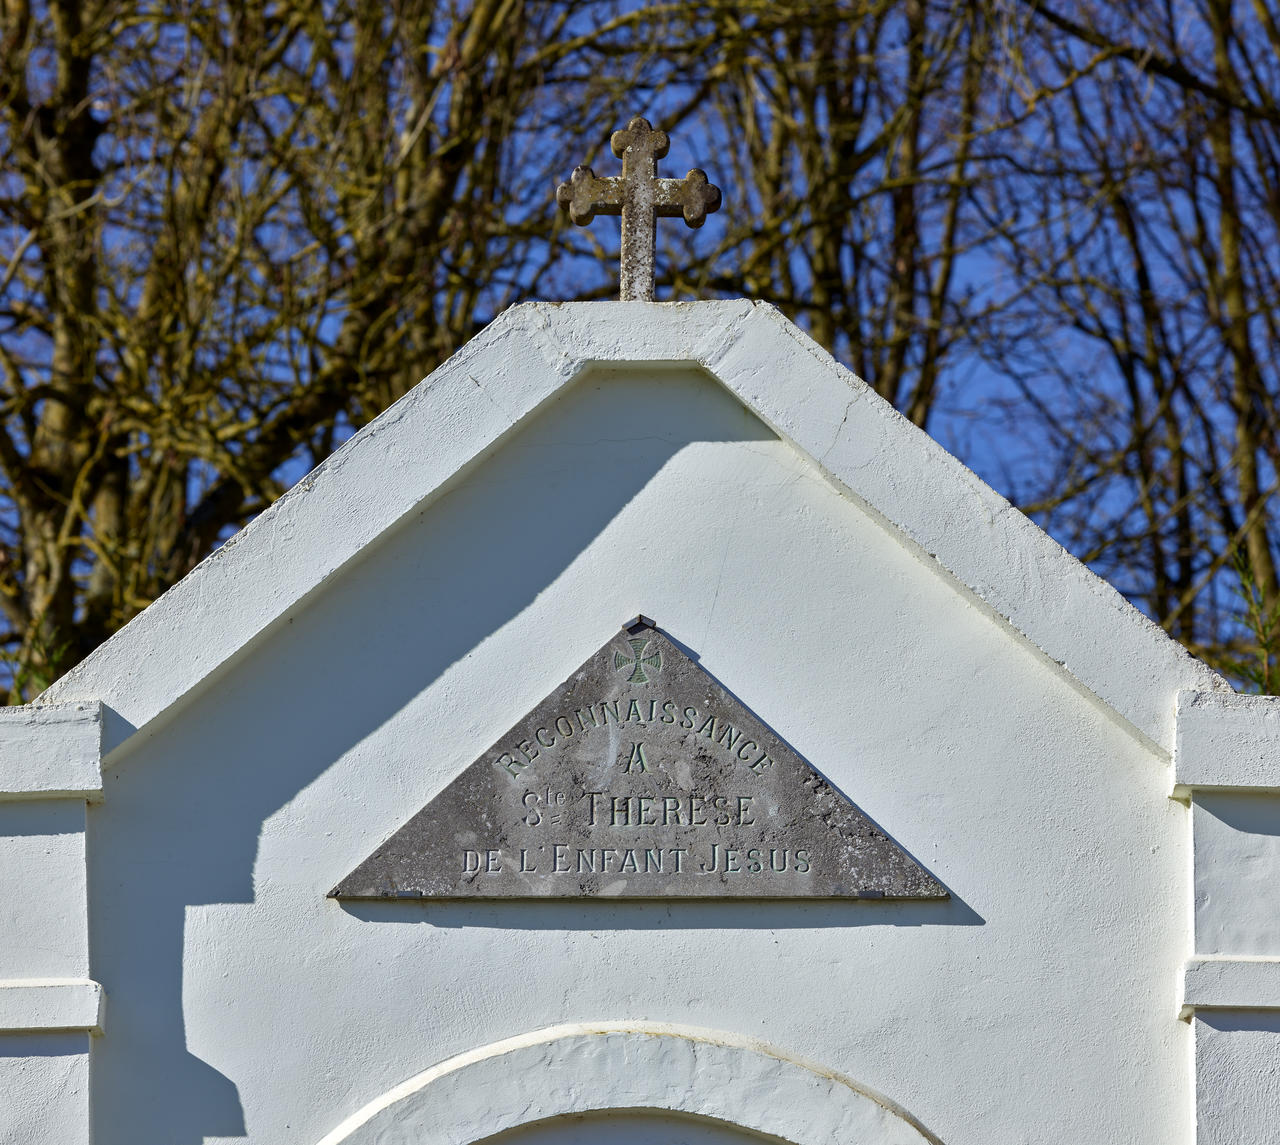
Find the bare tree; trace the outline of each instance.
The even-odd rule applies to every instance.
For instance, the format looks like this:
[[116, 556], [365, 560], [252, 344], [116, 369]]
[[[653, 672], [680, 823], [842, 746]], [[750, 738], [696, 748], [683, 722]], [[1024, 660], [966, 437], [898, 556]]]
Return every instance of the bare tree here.
[[[527, 144], [574, 99], [582, 129], [606, 114], [619, 85], [590, 70], [592, 55], [609, 55], [643, 16], [621, 5], [495, 0], [440, 5], [423, 0], [309, 0], [243, 5], [197, 0], [150, 5], [131, 0], [1, 0], [0, 164], [0, 597], [14, 700], [40, 689], [148, 603], [350, 432], [389, 404], [539, 277], [549, 244], [529, 223], [531, 185], [543, 210], [546, 184], [560, 168]], [[630, 68], [642, 71], [650, 54], [630, 46]]]
[[[672, 166], [702, 164], [727, 189], [728, 206], [701, 231], [666, 228], [660, 241], [660, 291], [669, 298], [743, 294], [776, 301], [916, 423], [931, 428], [1195, 651], [1264, 688], [1276, 685], [1280, 598], [1276, 553], [1277, 225], [1280, 220], [1280, 33], [1266, 5], [1202, 0], [1173, 9], [1124, 3], [1057, 8], [1047, 0], [798, 0], [629, 3], [625, 0], [294, 0], [239, 6], [219, 0], [0, 0], [0, 647], [10, 701], [28, 698], [89, 651], [511, 302], [527, 297], [609, 297], [616, 289], [616, 231], [565, 227], [550, 192], [576, 162], [608, 163], [608, 133], [638, 110], [674, 134]], [[966, 446], [966, 417], [990, 431]]]
[[1206, 0], [1177, 8], [1115, 3], [1063, 13], [1028, 1], [1002, 31], [1019, 49], [1015, 79], [1006, 88], [1005, 170], [986, 187], [991, 218], [1001, 222], [1010, 297], [1003, 333], [983, 348], [1018, 388], [1009, 415], [1037, 440], [1038, 464], [1024, 468], [1023, 502], [1076, 552], [1099, 569], [1191, 648], [1239, 678], [1270, 690], [1280, 683], [1275, 674], [1280, 590], [1276, 568], [1277, 397], [1280, 387], [1274, 356], [1280, 312], [1280, 119], [1277, 27], [1266, 6]]
[[895, 3], [840, 5], [805, 0], [760, 6], [727, 3], [702, 5], [710, 72], [718, 78], [705, 94], [705, 123], [721, 154], [736, 201], [721, 248], [702, 273], [676, 283], [685, 290], [716, 289], [773, 300], [918, 424], [928, 424], [949, 354], [975, 332], [980, 319], [956, 271], [966, 251], [982, 244], [985, 229], [974, 205], [974, 188], [983, 176], [981, 127], [984, 80], [991, 68], [986, 16], [980, 6], [912, 0]]

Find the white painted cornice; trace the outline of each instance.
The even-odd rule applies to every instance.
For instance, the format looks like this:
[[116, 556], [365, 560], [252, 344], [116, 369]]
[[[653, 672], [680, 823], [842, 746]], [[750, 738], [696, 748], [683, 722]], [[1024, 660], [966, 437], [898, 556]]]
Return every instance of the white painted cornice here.
[[1280, 697], [1269, 695], [1239, 695], [1232, 693], [1203, 693], [1188, 691], [1178, 696], [1175, 756], [1175, 795], [1185, 799], [1197, 790], [1237, 790], [1280, 791]]
[[0, 801], [76, 797], [94, 801], [101, 797], [102, 707], [97, 700], [66, 703], [0, 708]]
[[512, 308], [352, 439], [46, 693], [40, 702], [100, 700], [108, 707], [107, 750], [157, 721], [231, 659], [263, 636], [377, 538], [430, 501], [454, 475], [475, 464], [591, 366], [641, 363], [694, 364], [703, 368], [784, 439], [821, 469], [836, 487], [887, 525], [921, 560], [952, 578], [973, 603], [1019, 634], [1076, 687], [1099, 701], [1131, 731], [1166, 756], [1174, 746], [1174, 697], [1179, 690], [1226, 691], [1227, 685], [972, 473], [769, 305], [744, 301], [686, 303], [530, 303]]

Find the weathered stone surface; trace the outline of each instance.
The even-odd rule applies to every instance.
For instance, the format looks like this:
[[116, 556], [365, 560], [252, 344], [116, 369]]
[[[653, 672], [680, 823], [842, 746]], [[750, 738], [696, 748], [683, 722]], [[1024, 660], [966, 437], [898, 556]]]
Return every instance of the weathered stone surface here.
[[330, 892], [342, 898], [693, 897], [943, 898], [947, 891], [740, 703], [645, 618], [636, 618]]
[[704, 170], [692, 168], [684, 179], [658, 178], [656, 161], [667, 156], [670, 143], [667, 133], [654, 130], [646, 118], [634, 116], [625, 129], [613, 133], [610, 144], [614, 155], [623, 160], [622, 177], [597, 177], [589, 166], [577, 166], [568, 181], [557, 185], [556, 201], [576, 225], [587, 226], [597, 214], [621, 215], [620, 298], [624, 301], [654, 301], [655, 293], [656, 217], [683, 217], [689, 227], [702, 227], [707, 215], [721, 208], [721, 189], [710, 184]]

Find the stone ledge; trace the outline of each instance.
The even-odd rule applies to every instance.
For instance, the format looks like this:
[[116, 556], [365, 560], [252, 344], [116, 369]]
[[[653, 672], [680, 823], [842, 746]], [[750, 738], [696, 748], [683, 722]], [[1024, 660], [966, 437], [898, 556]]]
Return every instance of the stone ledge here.
[[0, 1033], [70, 1032], [81, 1031], [94, 1034], [103, 1033], [105, 1005], [105, 993], [100, 984], [87, 980], [41, 979], [21, 979], [17, 980], [0, 980]]
[[101, 797], [102, 704], [94, 702], [74, 702], [54, 705], [30, 705], [0, 709], [0, 801], [77, 797], [93, 801]]
[[1219, 790], [1244, 789], [1280, 791], [1280, 697], [1185, 691], [1178, 694], [1174, 759], [1175, 796], [1187, 799], [1194, 790]]
[[1280, 1010], [1280, 959], [1212, 957], [1189, 960], [1185, 969], [1182, 1010], [1182, 1017], [1188, 1017], [1196, 1011], [1225, 1009]]

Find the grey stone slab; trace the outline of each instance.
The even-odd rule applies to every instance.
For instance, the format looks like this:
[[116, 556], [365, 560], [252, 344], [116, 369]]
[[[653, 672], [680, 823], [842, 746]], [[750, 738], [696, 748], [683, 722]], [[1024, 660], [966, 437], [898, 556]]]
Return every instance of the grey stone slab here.
[[636, 618], [396, 832], [331, 892], [334, 897], [358, 899], [413, 898], [946, 898], [946, 890], [763, 723], [645, 618]]

